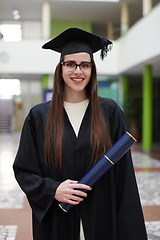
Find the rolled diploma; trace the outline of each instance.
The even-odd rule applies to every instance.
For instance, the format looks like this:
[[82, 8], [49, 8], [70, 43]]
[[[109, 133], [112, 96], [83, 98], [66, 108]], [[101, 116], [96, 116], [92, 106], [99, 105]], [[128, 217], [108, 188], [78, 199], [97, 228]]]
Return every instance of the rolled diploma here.
[[[91, 188], [110, 168], [131, 148], [131, 147], [136, 141], [136, 140], [130, 133], [126, 132], [125, 132], [111, 148], [95, 163], [92, 167], [78, 182], [79, 183], [89, 185]], [[68, 212], [74, 205], [62, 202], [58, 204], [63, 211]], [[83, 190], [81, 191], [87, 192], [87, 190]]]

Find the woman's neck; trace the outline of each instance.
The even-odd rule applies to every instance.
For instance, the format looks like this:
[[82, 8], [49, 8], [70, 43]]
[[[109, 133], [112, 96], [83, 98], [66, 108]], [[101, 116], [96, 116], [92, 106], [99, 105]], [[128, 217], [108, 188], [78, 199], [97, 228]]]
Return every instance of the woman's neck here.
[[72, 103], [76, 103], [81, 102], [87, 99], [86, 93], [84, 92], [76, 92], [74, 91], [70, 94], [66, 94], [64, 91], [64, 101], [67, 102]]

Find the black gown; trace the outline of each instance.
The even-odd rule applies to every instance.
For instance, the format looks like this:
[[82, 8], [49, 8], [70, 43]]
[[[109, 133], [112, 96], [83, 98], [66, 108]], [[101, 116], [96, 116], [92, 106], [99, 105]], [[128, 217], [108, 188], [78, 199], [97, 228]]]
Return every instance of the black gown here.
[[[50, 102], [46, 102], [33, 107], [30, 111], [25, 121], [22, 132], [19, 148], [13, 166], [16, 178], [20, 186], [25, 193], [32, 209], [33, 237], [34, 240], [79, 240], [80, 220], [82, 218], [83, 227], [85, 236], [85, 240], [147, 240], [146, 232], [144, 222], [132, 161], [130, 151], [129, 151], [98, 181], [83, 202], [73, 208], [67, 213], [61, 210], [54, 196], [56, 189], [61, 182], [67, 179], [78, 180], [89, 170], [92, 153], [90, 142], [90, 126], [89, 122], [90, 110], [90, 104], [85, 113], [77, 138], [65, 110], [64, 119], [63, 156], [63, 166], [62, 170], [58, 170], [52, 164], [49, 168], [45, 164], [43, 154], [43, 136], [47, 113]], [[115, 101], [108, 99], [100, 99], [106, 122], [109, 126], [112, 142], [116, 142], [127, 129], [125, 118], [123, 113]]]

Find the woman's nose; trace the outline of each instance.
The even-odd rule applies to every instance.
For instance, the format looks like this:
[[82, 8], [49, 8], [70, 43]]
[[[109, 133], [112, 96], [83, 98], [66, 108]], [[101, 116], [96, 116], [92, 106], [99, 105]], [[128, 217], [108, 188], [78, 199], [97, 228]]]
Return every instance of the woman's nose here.
[[73, 71], [76, 72], [82, 72], [81, 68], [79, 67], [81, 66], [76, 66], [75, 70]]

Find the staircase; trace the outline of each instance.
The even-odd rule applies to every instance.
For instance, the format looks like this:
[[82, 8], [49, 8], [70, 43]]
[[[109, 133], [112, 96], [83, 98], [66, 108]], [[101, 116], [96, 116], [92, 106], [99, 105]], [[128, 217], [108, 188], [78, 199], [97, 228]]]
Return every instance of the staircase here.
[[11, 121], [12, 105], [12, 99], [0, 99], [0, 133], [10, 132], [11, 128]]

